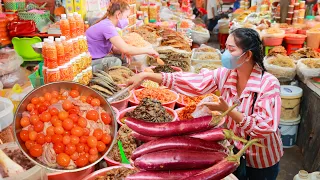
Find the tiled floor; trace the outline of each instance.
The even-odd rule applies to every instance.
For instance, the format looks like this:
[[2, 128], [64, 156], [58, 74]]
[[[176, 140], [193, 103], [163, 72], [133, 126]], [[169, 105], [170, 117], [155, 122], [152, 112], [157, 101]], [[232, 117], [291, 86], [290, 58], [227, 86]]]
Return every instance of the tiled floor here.
[[[300, 150], [299, 147], [295, 146], [296, 147], [285, 149], [284, 150], [284, 155], [281, 160], [280, 163], [280, 171], [277, 180], [292, 180], [295, 175], [301, 170], [303, 169], [302, 164], [302, 155]], [[217, 37], [213, 35], [208, 43], [208, 45], [213, 47], [219, 49], [219, 45], [217, 41]]]

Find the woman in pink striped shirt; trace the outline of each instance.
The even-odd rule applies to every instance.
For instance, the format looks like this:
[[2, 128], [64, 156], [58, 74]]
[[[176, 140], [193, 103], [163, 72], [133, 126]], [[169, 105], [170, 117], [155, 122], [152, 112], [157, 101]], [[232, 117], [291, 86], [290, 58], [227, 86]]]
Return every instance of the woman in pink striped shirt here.
[[[227, 128], [233, 130], [235, 134], [247, 139], [254, 138], [258, 138], [266, 148], [262, 148], [254, 145], [248, 149], [240, 166], [235, 173], [239, 179], [262, 180], [275, 180], [279, 171], [279, 163], [280, 159], [283, 155], [282, 143], [278, 127], [280, 119], [281, 103], [279, 81], [272, 75], [267, 73], [263, 65], [263, 47], [259, 35], [255, 30], [244, 28], [240, 28], [232, 32], [229, 36], [226, 43], [226, 50], [222, 56], [222, 62], [223, 68], [212, 70], [204, 69], [198, 74], [182, 72], [174, 73], [164, 73], [160, 74], [143, 72], [135, 76], [130, 79], [128, 84], [137, 87], [145, 78], [162, 84], [178, 92], [189, 96], [193, 96], [211, 93], [217, 90], [221, 92], [220, 103], [207, 103], [203, 104], [213, 111], [226, 111], [236, 100], [240, 100], [240, 105], [225, 117], [225, 124]], [[240, 142], [234, 140], [233, 143], [237, 149], [241, 149], [244, 145]]]

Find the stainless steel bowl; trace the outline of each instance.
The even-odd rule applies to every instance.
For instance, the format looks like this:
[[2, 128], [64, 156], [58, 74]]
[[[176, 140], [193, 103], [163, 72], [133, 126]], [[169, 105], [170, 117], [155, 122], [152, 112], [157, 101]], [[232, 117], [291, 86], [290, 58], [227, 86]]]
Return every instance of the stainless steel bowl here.
[[42, 54], [42, 52], [43, 42], [40, 42], [32, 44], [32, 49], [33, 47], [34, 51], [40, 54]]
[[[107, 155], [112, 148], [116, 141], [117, 129], [118, 129], [114, 111], [113, 111], [111, 106], [99, 93], [88, 87], [77, 83], [69, 82], [56, 82], [54, 83], [47, 84], [36, 89], [30, 92], [21, 102], [16, 111], [14, 119], [14, 125], [15, 123], [14, 132], [15, 138], [20, 148], [25, 155], [33, 162], [38, 165], [47, 169], [55, 171], [68, 172], [74, 172], [84, 170], [94, 165], [103, 159], [103, 157]], [[111, 115], [112, 121], [110, 125], [111, 131], [111, 135], [113, 139], [111, 145], [106, 147], [108, 148], [103, 152], [101, 157], [96, 161], [84, 167], [73, 169], [58, 169], [49, 167], [45, 164], [42, 163], [35, 158], [30, 155], [26, 147], [24, 142], [20, 138], [19, 134], [22, 129], [20, 124], [20, 120], [22, 117], [22, 112], [26, 111], [26, 107], [33, 97], [38, 97], [48, 92], [56, 91], [60, 92], [60, 89], [72, 90], [78, 90], [80, 93], [80, 95], [91, 96], [99, 99], [104, 110]]]

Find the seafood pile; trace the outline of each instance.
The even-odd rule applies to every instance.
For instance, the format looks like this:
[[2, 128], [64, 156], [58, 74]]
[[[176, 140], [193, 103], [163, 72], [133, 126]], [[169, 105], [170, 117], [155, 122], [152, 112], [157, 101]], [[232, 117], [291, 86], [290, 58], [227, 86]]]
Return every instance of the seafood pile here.
[[[98, 91], [103, 97], [108, 98], [117, 92], [121, 90], [121, 89], [115, 82], [111, 76], [107, 73], [103, 71], [99, 71], [94, 73], [93, 74], [94, 77], [90, 80], [89, 88], [90, 87], [93, 89]], [[125, 93], [125, 94], [117, 98], [116, 100], [121, 100], [130, 95], [128, 94], [130, 93]]]
[[152, 44], [156, 44], [158, 42], [158, 38], [160, 38], [159, 34], [157, 33], [159, 32], [154, 31], [150, 31], [149, 28], [152, 28], [150, 26], [146, 25], [147, 26], [142, 26], [135, 30], [134, 32], [139, 34], [141, 36], [148, 42]]
[[124, 179], [128, 176], [133, 174], [137, 172], [137, 170], [129, 168], [123, 167], [119, 167], [121, 168], [117, 168], [107, 171], [105, 175], [104, 176], [100, 176], [96, 177], [96, 179], [94, 180], [120, 180]]
[[291, 54], [290, 57], [294, 59], [294, 60], [298, 60], [302, 58], [320, 58], [320, 53], [316, 51], [311, 48], [302, 48], [298, 50]]
[[154, 71], [152, 72], [159, 73], [163, 72], [166, 73], [172, 73], [176, 71], [170, 66], [168, 65], [159, 65], [152, 69]]
[[273, 56], [275, 56], [279, 54], [285, 56], [287, 55], [287, 53], [286, 49], [282, 46], [277, 46], [273, 48], [269, 51], [268, 56], [268, 57]]
[[[158, 36], [163, 38], [162, 39], [161, 46], [170, 46], [179, 49], [184, 50], [190, 52], [191, 50], [189, 43], [185, 37], [180, 33], [173, 30], [169, 28], [162, 27], [150, 24], [140, 27], [144, 29], [144, 33], [156, 33], [154, 34]], [[148, 39], [147, 37], [146, 41]]]
[[149, 98], [144, 98], [140, 103], [133, 111], [129, 112], [127, 112], [125, 116], [146, 121], [149, 122], [153, 122], [157, 123], [164, 122], [169, 122], [173, 120], [173, 119], [172, 115], [169, 114], [163, 106], [162, 106], [160, 101]]
[[111, 77], [116, 84], [126, 84], [129, 78], [133, 76], [134, 74], [135, 73], [128, 68], [123, 66], [114, 66], [112, 67], [111, 67], [106, 70], [107, 72]]
[[144, 40], [145, 39], [138, 34], [139, 33], [132, 32], [127, 34], [122, 37], [123, 38], [125, 42], [133, 46], [138, 47], [143, 47], [150, 46], [150, 42], [149, 44], [148, 42]]
[[[131, 135], [132, 131], [133, 130], [129, 129], [126, 125], [122, 125], [124, 126], [121, 126], [118, 132], [117, 141], [115, 142], [118, 142], [120, 140], [122, 142], [123, 148], [125, 154], [128, 159], [130, 158], [133, 152], [137, 147], [138, 145], [134, 137]], [[107, 156], [108, 158], [118, 162], [121, 162], [121, 156], [120, 154], [118, 145], [115, 145], [108, 154]]]
[[[160, 56], [160, 57], [166, 65], [172, 66], [179, 67], [184, 71], [190, 71], [191, 61], [191, 52], [189, 52], [170, 47], [171, 46], [166, 46], [164, 47], [159, 47], [156, 49]], [[156, 59], [152, 57], [149, 57], [148, 56], [147, 61], [149, 65], [158, 65]]]
[[150, 98], [158, 100], [162, 103], [166, 103], [174, 101], [178, 98], [176, 94], [172, 91], [168, 89], [152, 88], [146, 88], [139, 90], [135, 90], [134, 94], [136, 97], [138, 101], [142, 101], [145, 97]]
[[112, 140], [110, 125], [112, 121], [111, 116], [100, 106], [101, 102], [98, 98], [89, 96], [83, 96], [79, 91], [75, 90], [69, 91], [61, 88], [59, 92], [55, 91], [44, 93], [32, 98], [28, 104], [19, 121], [23, 129], [19, 132], [19, 136], [24, 143], [29, 154], [43, 164], [49, 167], [59, 169], [74, 169], [86, 166], [97, 161], [108, 148]]

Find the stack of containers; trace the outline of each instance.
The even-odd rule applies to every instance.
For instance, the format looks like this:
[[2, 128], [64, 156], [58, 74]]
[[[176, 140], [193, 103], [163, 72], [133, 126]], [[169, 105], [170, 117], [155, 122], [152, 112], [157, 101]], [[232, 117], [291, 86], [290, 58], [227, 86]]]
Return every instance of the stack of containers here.
[[288, 8], [288, 12], [286, 20], [286, 23], [290, 25], [292, 24], [294, 12], [294, 5], [292, 4], [290, 4]]
[[282, 103], [281, 108], [281, 118], [279, 128], [280, 128], [281, 136], [283, 144], [283, 147], [288, 148], [292, 147], [295, 145], [297, 137], [298, 128], [300, 121], [301, 118], [299, 114], [301, 98], [303, 93], [302, 89], [296, 86], [285, 85], [281, 85], [281, 99]]
[[54, 42], [54, 37], [50, 37], [44, 40], [42, 52], [44, 59], [44, 65], [43, 69], [44, 79], [45, 83], [48, 83], [60, 81], [74, 81], [78, 82], [78, 79], [84, 80], [82, 79], [88, 80], [82, 83], [87, 84], [92, 76], [91, 61], [92, 61], [91, 56], [88, 51], [88, 47], [86, 37], [82, 35], [84, 35], [84, 23], [82, 18], [80, 14], [76, 13], [72, 14], [68, 14], [68, 18], [64, 13], [61, 17], [60, 27], [62, 35], [60, 38], [56, 38]]
[[136, 29], [136, 25], [137, 13], [137, 6], [134, 1], [128, 1], [130, 8], [130, 14], [128, 18], [129, 24], [127, 28], [130, 32]]
[[305, 13], [305, 1], [300, 1], [299, 6], [299, 13], [298, 22], [299, 24], [303, 24], [304, 23]]

